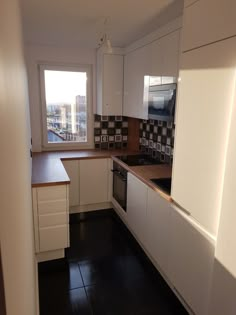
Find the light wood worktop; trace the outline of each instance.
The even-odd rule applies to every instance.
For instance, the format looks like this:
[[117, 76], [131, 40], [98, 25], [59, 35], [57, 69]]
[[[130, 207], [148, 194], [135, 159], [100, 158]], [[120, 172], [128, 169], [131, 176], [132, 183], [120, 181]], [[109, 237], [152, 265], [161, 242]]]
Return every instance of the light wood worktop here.
[[129, 166], [121, 161], [115, 157], [112, 157], [114, 161], [118, 162], [121, 165], [128, 171], [134, 175], [139, 179], [142, 181], [151, 188], [156, 191], [164, 198], [169, 201], [172, 201], [171, 196], [164, 192], [155, 185], [150, 179], [157, 178], [162, 178], [171, 177], [172, 171], [172, 169], [170, 165], [164, 164], [155, 165], [135, 166]]
[[46, 186], [67, 184], [71, 182], [68, 176], [62, 163], [63, 160], [92, 159], [103, 158], [111, 158], [111, 156], [115, 156], [129, 154], [133, 154], [138, 153], [137, 151], [119, 150], [106, 150], [102, 151], [94, 150], [77, 150], [73, 151], [57, 151], [51, 152], [33, 153], [32, 164], [32, 187]]

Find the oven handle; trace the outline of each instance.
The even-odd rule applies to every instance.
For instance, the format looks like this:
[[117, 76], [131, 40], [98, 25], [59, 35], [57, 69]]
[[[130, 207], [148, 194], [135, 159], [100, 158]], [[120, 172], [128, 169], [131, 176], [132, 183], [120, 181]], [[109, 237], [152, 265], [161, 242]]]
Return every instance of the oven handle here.
[[126, 182], [127, 182], [127, 178], [122, 175], [120, 171], [116, 170], [112, 170], [114, 169], [110, 170], [123, 181]]

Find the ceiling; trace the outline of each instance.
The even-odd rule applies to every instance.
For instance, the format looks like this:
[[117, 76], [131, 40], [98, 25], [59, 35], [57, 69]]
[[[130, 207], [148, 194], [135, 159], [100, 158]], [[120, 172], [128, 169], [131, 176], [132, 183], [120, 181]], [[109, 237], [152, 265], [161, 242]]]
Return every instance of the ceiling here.
[[[110, 38], [113, 46], [120, 47], [124, 47], [158, 28], [160, 26], [181, 15], [183, 10], [183, 0], [100, 0], [20, 0], [22, 11], [24, 39], [26, 43], [37, 44], [64, 45], [90, 47], [94, 48], [98, 46], [98, 42], [105, 30]], [[106, 27], [103, 25], [106, 18], [108, 18]]]

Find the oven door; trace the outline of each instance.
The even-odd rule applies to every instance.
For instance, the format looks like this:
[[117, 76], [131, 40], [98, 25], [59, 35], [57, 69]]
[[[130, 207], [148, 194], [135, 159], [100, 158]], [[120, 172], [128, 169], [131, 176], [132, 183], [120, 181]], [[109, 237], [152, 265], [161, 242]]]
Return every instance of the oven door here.
[[119, 171], [114, 170], [113, 173], [113, 197], [119, 204], [123, 209], [125, 211], [126, 211], [127, 195], [127, 178], [120, 173]]

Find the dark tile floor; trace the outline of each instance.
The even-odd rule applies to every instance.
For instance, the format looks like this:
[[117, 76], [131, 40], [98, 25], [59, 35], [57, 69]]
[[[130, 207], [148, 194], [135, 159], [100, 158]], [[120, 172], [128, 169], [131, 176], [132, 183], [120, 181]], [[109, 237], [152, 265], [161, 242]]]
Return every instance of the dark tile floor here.
[[139, 246], [124, 225], [112, 210], [108, 210], [78, 215], [70, 215], [70, 247], [66, 252], [66, 259], [62, 259], [39, 264], [39, 279], [40, 315], [141, 315], [161, 315], [188, 314], [173, 293], [142, 251]]

